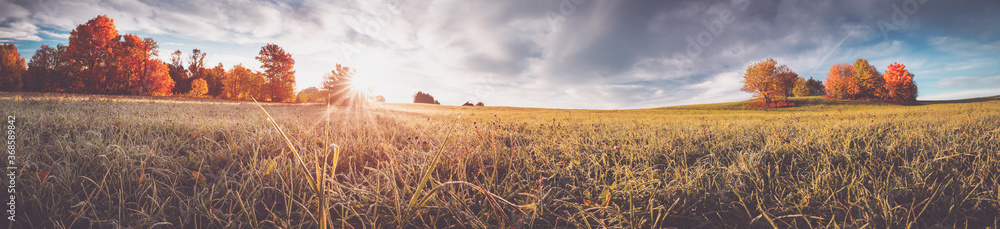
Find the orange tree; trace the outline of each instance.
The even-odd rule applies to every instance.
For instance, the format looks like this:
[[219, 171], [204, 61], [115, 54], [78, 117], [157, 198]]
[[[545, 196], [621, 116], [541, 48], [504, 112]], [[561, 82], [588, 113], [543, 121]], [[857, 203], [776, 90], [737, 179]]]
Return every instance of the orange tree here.
[[885, 84], [885, 91], [886, 91], [884, 99], [900, 103], [909, 103], [914, 102], [917, 94], [917, 88], [913, 80], [913, 75], [909, 73], [909, 71], [905, 69], [905, 65], [896, 63], [894, 63], [889, 65], [883, 77]]
[[778, 98], [787, 98], [791, 91], [798, 76], [795, 72], [790, 70], [786, 65], [777, 65], [776, 61], [771, 58], [754, 63], [747, 67], [743, 82], [744, 84], [741, 90], [745, 92], [752, 93], [754, 97], [761, 100], [759, 103], [755, 103], [750, 105], [765, 107], [780, 107], [794, 105], [785, 100], [778, 100]]
[[27, 71], [24, 59], [19, 54], [15, 45], [13, 44], [0, 44], [0, 90], [9, 91], [14, 91], [19, 89], [22, 84], [22, 76]]
[[831, 98], [846, 99], [851, 99], [858, 94], [859, 88], [853, 76], [854, 72], [854, 68], [852, 65], [844, 63], [842, 64], [836, 64], [831, 67], [825, 81], [825, 86], [826, 96]]

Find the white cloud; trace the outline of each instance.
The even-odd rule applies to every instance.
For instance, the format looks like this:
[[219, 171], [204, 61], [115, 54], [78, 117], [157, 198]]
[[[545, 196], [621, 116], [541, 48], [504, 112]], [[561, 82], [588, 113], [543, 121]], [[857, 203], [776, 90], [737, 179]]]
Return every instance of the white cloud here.
[[1000, 88], [993, 88], [989, 89], [967, 90], [962, 91], [952, 92], [938, 93], [930, 95], [923, 96], [923, 95], [918, 96], [918, 100], [949, 100], [971, 98], [979, 97], [988, 96], [1000, 95]]
[[[822, 79], [831, 65], [865, 58], [882, 70], [891, 62], [902, 62], [922, 80], [949, 86], [965, 84], [991, 84], [960, 77], [944, 81], [953, 74], [972, 75], [995, 64], [1000, 42], [957, 36], [910, 39], [924, 24], [926, 15], [937, 17], [936, 6], [926, 5], [904, 30], [893, 31], [885, 42], [874, 21], [884, 18], [888, 4], [866, 1], [751, 1], [745, 10], [733, 2], [675, 1], [628, 2], [616, 1], [583, 1], [565, 16], [565, 21], [553, 27], [546, 12], [560, 12], [561, 1], [463, 1], [459, 0], [395, 1], [262, 1], [254, 0], [210, 1], [192, 0], [162, 1], [130, 0], [30, 1], [14, 3], [0, 0], [0, 41], [33, 41], [65, 39], [69, 30], [101, 13], [114, 18], [120, 33], [138, 33], [143, 36], [170, 37], [160, 42], [163, 60], [176, 48], [186, 52], [196, 47], [208, 53], [206, 65], [243, 63], [247, 67], [260, 66], [253, 58], [264, 43], [276, 43], [295, 57], [299, 88], [319, 85], [320, 77], [338, 63], [357, 68], [359, 75], [375, 78], [386, 84], [376, 91], [392, 102], [407, 102], [415, 91], [428, 91], [444, 103], [459, 104], [469, 99], [483, 100], [489, 105], [533, 106], [575, 108], [629, 108], [741, 100], [751, 96], [739, 90], [742, 69], [750, 63], [770, 56], [796, 70], [801, 76]], [[695, 58], [680, 57], [691, 44], [685, 39], [713, 30], [703, 24], [719, 18], [719, 12], [730, 11], [735, 19], [720, 30]], [[924, 43], [956, 57], [918, 56]]]
[[42, 41], [42, 38], [37, 35], [39, 29], [35, 25], [25, 21], [15, 19], [13, 22], [5, 23], [0, 24], [0, 38], [15, 40]]
[[996, 88], [1000, 87], [1000, 75], [996, 76], [980, 77], [969, 77], [965, 76], [957, 77], [946, 78], [938, 80], [937, 84], [942, 87], [957, 88], [967, 89], [972, 88]]

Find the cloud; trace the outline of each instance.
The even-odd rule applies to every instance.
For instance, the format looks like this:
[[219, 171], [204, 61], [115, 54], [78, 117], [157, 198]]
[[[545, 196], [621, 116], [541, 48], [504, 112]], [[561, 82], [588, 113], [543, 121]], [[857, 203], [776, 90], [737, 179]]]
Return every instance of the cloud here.
[[795, 70], [802, 76], [823, 79], [831, 65], [866, 58], [880, 69], [892, 62], [904, 62], [923, 84], [945, 87], [965, 85], [998, 85], [995, 81], [957, 77], [951, 75], [994, 75], [1000, 32], [991, 24], [1000, 18], [991, 12], [1000, 5], [997, 1], [925, 2], [894, 29], [880, 28], [879, 22], [893, 22], [892, 14], [906, 1], [824, 0], [815, 1], [697, 0], [575, 1], [551, 0], [473, 1], [451, 0], [404, 1], [273, 1], [239, 0], [234, 1], [156, 0], [0, 1], [0, 41], [34, 41], [64, 39], [71, 29], [101, 13], [113, 18], [121, 33], [137, 33], [158, 38], [162, 48], [189, 50], [196, 47], [208, 52], [207, 60], [256, 67], [253, 57], [264, 43], [278, 43], [296, 58], [299, 87], [318, 86], [321, 76], [337, 63], [356, 67], [360, 73], [388, 83], [377, 91], [392, 102], [405, 102], [418, 90], [430, 92], [445, 103], [461, 103], [469, 99], [484, 100], [487, 104], [571, 108], [636, 108], [749, 99], [749, 94], [739, 91], [741, 74], [749, 63], [771, 57]]
[[43, 39], [38, 36], [38, 27], [25, 21], [15, 19], [6, 22], [0, 23], [0, 38], [14, 40], [40, 41]]
[[938, 81], [938, 86], [962, 89], [994, 88], [1000, 85], [1000, 75], [996, 76], [980, 77], [968, 77], [964, 76], [960, 77], [955, 77], [942, 79]]
[[994, 88], [986, 89], [966, 90], [954, 92], [935, 93], [935, 94], [924, 96], [918, 96], [918, 100], [949, 100], [980, 97], [989, 96], [1000, 95], [1000, 89]]

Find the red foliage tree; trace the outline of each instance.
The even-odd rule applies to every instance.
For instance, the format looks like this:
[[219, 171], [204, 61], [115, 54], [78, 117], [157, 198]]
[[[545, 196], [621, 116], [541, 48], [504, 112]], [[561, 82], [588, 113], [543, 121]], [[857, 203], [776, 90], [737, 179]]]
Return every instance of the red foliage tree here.
[[167, 64], [157, 60], [147, 59], [147, 69], [146, 67], [147, 77], [144, 86], [145, 95], [158, 96], [167, 96], [172, 94], [172, 90], [175, 85], [175, 83], [170, 76]]
[[0, 44], [0, 90], [11, 91], [19, 90], [22, 84], [22, 77], [27, 70], [26, 68], [25, 61], [19, 54], [15, 45], [13, 44]]
[[294, 100], [295, 77], [293, 67], [295, 62], [291, 55], [285, 52], [285, 50], [276, 44], [267, 44], [260, 49], [259, 56], [255, 58], [262, 63], [261, 68], [264, 69], [265, 91], [270, 99], [270, 101], [281, 102], [290, 102]]
[[888, 68], [883, 76], [885, 83], [885, 99], [901, 103], [909, 103], [914, 102], [917, 94], [917, 88], [913, 80], [913, 76], [905, 69], [905, 65], [896, 63], [888, 65]]
[[789, 96], [798, 76], [795, 72], [790, 70], [786, 65], [777, 66], [776, 61], [771, 58], [752, 64], [747, 68], [744, 78], [742, 91], [754, 94], [754, 98], [760, 99], [760, 103], [755, 103], [750, 105], [765, 107], [774, 107], [793, 106], [794, 104], [786, 100], [778, 100], [778, 98], [785, 98]]
[[115, 92], [119, 88], [115, 88], [108, 81], [108, 77], [116, 70], [114, 64], [115, 59], [114, 52], [119, 36], [112, 20], [103, 14], [80, 25], [71, 32], [68, 48], [64, 56], [71, 66], [75, 76], [69, 86], [71, 91], [91, 93], [108, 94]]
[[118, 46], [114, 65], [117, 66], [117, 74], [110, 75], [108, 83], [113, 85], [114, 93], [119, 93], [127, 91], [130, 94], [142, 94], [147, 71], [146, 70], [150, 52], [150, 48], [145, 41], [133, 34], [123, 35], [123, 39]]

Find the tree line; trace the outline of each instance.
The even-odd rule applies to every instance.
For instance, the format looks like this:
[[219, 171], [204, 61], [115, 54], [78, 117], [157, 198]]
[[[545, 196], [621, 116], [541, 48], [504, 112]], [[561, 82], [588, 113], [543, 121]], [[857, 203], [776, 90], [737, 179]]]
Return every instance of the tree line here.
[[212, 68], [205, 68], [204, 58], [207, 54], [195, 48], [184, 64], [185, 58], [180, 50], [172, 52], [169, 63], [159, 60], [159, 45], [151, 38], [141, 38], [134, 34], [120, 35], [115, 27], [113, 20], [103, 14], [77, 26], [71, 33], [68, 44], [54, 47], [43, 45], [37, 50], [27, 65], [13, 44], [0, 44], [0, 90], [13, 91], [62, 92], [98, 94], [167, 96], [180, 95], [201, 97], [208, 96], [229, 99], [245, 99], [256, 98], [260, 100], [287, 102], [294, 101], [295, 75], [294, 58], [278, 45], [268, 44], [262, 47], [256, 59], [260, 61], [263, 72], [249, 69], [239, 64], [226, 70], [221, 63]]
[[774, 59], [768, 58], [748, 66], [744, 75], [742, 91], [750, 93], [759, 101], [750, 104], [750, 106], [765, 107], [776, 107], [795, 106], [787, 98], [791, 96], [817, 96], [822, 95], [830, 98], [860, 100], [874, 100], [887, 101], [905, 104], [914, 102], [917, 95], [917, 88], [913, 80], [913, 75], [906, 70], [904, 64], [892, 63], [883, 75], [865, 59], [859, 59], [853, 64], [837, 64], [831, 67], [825, 82], [811, 79], [807, 80], [800, 77], [793, 71], [785, 65], [778, 65]]
[[766, 107], [775, 107], [794, 106], [794, 103], [787, 100], [787, 97], [794, 96], [815, 96], [824, 94], [823, 86], [823, 82], [812, 79], [806, 80], [800, 77], [793, 71], [785, 65], [778, 65], [776, 61], [771, 58], [754, 63], [747, 67], [744, 77], [742, 91], [752, 93], [755, 99], [760, 99], [760, 101], [750, 104], [751, 106]]
[[895, 102], [905, 104], [915, 102], [918, 92], [917, 87], [913, 79], [914, 75], [905, 69], [905, 65], [897, 63], [890, 64], [884, 74], [880, 73], [875, 67], [870, 65], [866, 59], [857, 59], [853, 65], [844, 63], [834, 65], [830, 70], [826, 79], [827, 83], [827, 96], [831, 98], [859, 100], [882, 100]]

